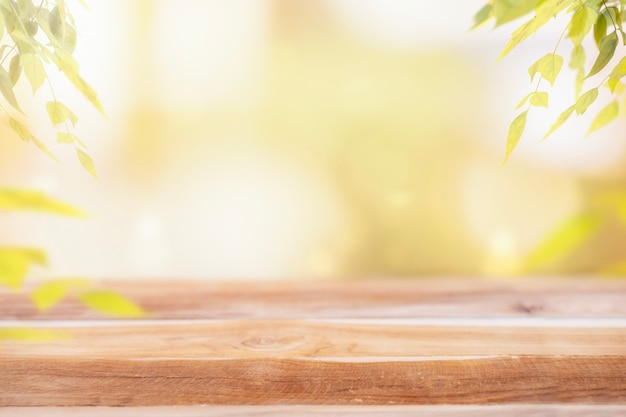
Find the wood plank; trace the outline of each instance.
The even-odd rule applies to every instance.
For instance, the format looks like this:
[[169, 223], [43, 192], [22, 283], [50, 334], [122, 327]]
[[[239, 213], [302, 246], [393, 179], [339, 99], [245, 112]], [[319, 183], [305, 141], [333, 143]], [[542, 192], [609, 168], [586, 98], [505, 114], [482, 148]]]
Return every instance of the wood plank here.
[[[565, 404], [576, 404], [564, 415], [586, 415], [585, 404], [626, 408], [626, 282], [580, 279], [570, 280], [507, 282], [460, 280], [259, 283], [117, 282], [102, 284], [134, 298], [152, 314], [149, 320], [110, 320], [97, 318], [74, 302], [65, 302], [45, 315], [34, 311], [26, 295], [0, 291], [0, 328], [28, 327], [55, 331], [68, 337], [34, 343], [6, 341], [0, 346], [0, 407], [58, 406], [88, 406], [104, 412], [111, 406], [268, 405], [272, 413], [284, 406], [371, 406], [365, 410], [397, 410], [397, 406], [466, 404], [460, 411], [474, 406], [475, 416], [484, 411], [483, 404], [519, 404], [518, 411], [553, 402], [558, 407], [537, 415], [557, 415]], [[228, 416], [234, 408], [211, 408]], [[310, 407], [311, 416], [324, 410]], [[433, 413], [447, 410], [436, 406]], [[18, 408], [25, 412], [38, 408]]]
[[[626, 328], [569, 328], [542, 326], [493, 327], [459, 326], [423, 326], [406, 324], [308, 321], [253, 321], [129, 323], [96, 326], [57, 327], [73, 334], [74, 338], [35, 344], [20, 342], [4, 343], [0, 360], [0, 406], [131, 406], [213, 404], [342, 404], [367, 405], [528, 403], [549, 402], [626, 403]], [[45, 322], [43, 328], [55, 327]]]
[[[102, 286], [119, 291], [135, 300], [152, 314], [154, 319], [235, 319], [348, 318], [482, 317], [626, 317], [626, 281], [615, 281], [573, 278], [569, 279], [497, 281], [463, 279], [449, 280], [422, 279], [418, 280], [375, 280], [331, 282], [224, 283], [185, 281], [147, 282], [102, 282]], [[16, 293], [0, 288], [0, 319], [95, 319], [100, 317], [73, 301], [69, 300], [43, 314], [35, 310], [26, 293]]]
[[10, 407], [0, 408], [0, 417], [38, 417], [44, 415], [48, 417], [74, 417], [78, 416], [101, 417], [230, 417], [240, 416], [259, 417], [283, 417], [287, 416], [310, 417], [328, 417], [332, 416], [361, 417], [385, 416], [390, 417], [559, 417], [626, 417], [626, 405], [602, 405], [524, 404], [520, 405], [458, 406], [395, 406], [391, 407], [379, 406], [290, 406], [286, 405], [276, 406], [181, 406], [147, 407], [48, 407], [44, 410], [39, 407]]

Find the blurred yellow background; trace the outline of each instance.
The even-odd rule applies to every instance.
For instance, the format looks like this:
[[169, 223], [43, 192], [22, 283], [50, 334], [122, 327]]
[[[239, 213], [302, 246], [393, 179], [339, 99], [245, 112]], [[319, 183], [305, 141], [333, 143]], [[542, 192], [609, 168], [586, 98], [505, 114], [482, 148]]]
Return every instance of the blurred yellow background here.
[[[106, 121], [59, 76], [53, 78], [58, 94], [78, 115], [77, 135], [86, 141], [101, 177], [97, 183], [79, 167], [71, 151], [47, 141], [64, 162], [61, 166], [13, 137], [3, 119], [0, 155], [0, 181], [7, 186], [37, 188], [87, 210], [92, 216], [84, 221], [29, 214], [3, 214], [0, 218], [0, 244], [43, 247], [49, 252], [52, 276], [85, 276], [95, 278], [314, 279], [439, 275], [508, 277], [519, 275], [522, 259], [568, 217], [585, 210], [599, 193], [623, 188], [625, 177], [623, 121], [583, 140], [590, 118], [573, 119], [545, 143], [538, 142], [553, 121], [573, 100], [573, 75], [565, 71], [551, 94], [550, 109], [532, 111], [523, 141], [508, 163], [502, 167], [507, 128], [515, 113], [514, 106], [531, 89], [526, 68], [547, 51], [551, 51], [562, 29], [545, 30], [500, 63], [494, 62], [515, 26], [470, 32], [471, 18], [485, 0], [450, 0], [442, 3], [403, 0], [93, 0], [90, 12], [73, 5], [79, 34], [76, 55], [85, 78], [96, 88], [110, 118]], [[601, 232], [573, 254], [539, 272], [549, 274], [591, 273], [626, 258], [626, 241], [617, 221], [611, 218]], [[53, 137], [43, 105], [47, 98], [43, 93], [25, 107], [32, 130], [42, 138]], [[24, 79], [18, 87], [24, 97], [30, 94]]]

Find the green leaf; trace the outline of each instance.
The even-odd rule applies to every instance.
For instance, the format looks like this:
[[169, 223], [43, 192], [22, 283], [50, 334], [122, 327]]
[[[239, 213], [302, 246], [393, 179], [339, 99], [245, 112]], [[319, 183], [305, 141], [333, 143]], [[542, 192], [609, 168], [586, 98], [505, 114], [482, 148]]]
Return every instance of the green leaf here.
[[580, 69], [584, 68], [585, 63], [586, 59], [584, 47], [582, 45], [578, 45], [573, 49], [569, 65], [570, 69]]
[[531, 105], [539, 107], [548, 107], [548, 92], [531, 92], [524, 97], [518, 104], [515, 109], [519, 109], [521, 107], [530, 99]]
[[0, 284], [6, 286], [11, 289], [16, 290], [20, 289], [25, 279], [31, 264], [36, 264], [44, 266], [47, 264], [46, 253], [38, 249], [22, 248], [0, 248]]
[[65, 76], [84, 97], [104, 116], [107, 117], [103, 107], [102, 106], [94, 89], [83, 79], [82, 79], [78, 73], [79, 68], [77, 63], [73, 57], [67, 53], [57, 50], [54, 54], [50, 54], [49, 56]]
[[26, 210], [50, 213], [51, 214], [79, 217], [86, 217], [85, 212], [68, 204], [52, 198], [39, 191], [33, 190], [6, 188], [0, 188], [0, 210], [11, 211], [22, 211]]
[[75, 126], [78, 119], [76, 115], [68, 108], [62, 103], [57, 101], [51, 101], [46, 103], [46, 107], [48, 114], [53, 126], [55, 126], [66, 121], [67, 120], [71, 121], [73, 126]]
[[78, 278], [67, 278], [65, 279], [56, 279], [52, 281], [46, 282], [38, 286], [35, 290], [31, 292], [31, 298], [36, 307], [41, 311], [45, 311], [57, 304], [65, 298], [69, 291], [73, 289], [84, 289], [92, 284], [89, 280]]
[[549, 136], [568, 120], [571, 115], [574, 111], [575, 110], [575, 106], [573, 105], [571, 106], [561, 113], [556, 122], [552, 125], [550, 129], [544, 136], [542, 140], [546, 140]]
[[45, 146], [45, 144], [40, 141], [34, 136], [30, 132], [23, 124], [13, 118], [9, 118], [9, 124], [11, 128], [15, 131], [22, 140], [27, 142], [30, 141], [32, 142], [46, 154], [57, 162], [59, 162], [58, 158]]
[[587, 78], [596, 74], [600, 71], [609, 63], [613, 56], [615, 52], [618, 41], [618, 36], [616, 32], [612, 32], [612, 33], [604, 37], [600, 44], [600, 49], [599, 54], [591, 70], [586, 77]]
[[527, 94], [517, 105], [515, 108], [516, 110], [522, 107], [534, 93], [535, 92], [530, 92], [532, 93]]
[[45, 144], [35, 137], [33, 135], [30, 140], [42, 151], [51, 158], [57, 162], [60, 163], [59, 159], [49, 150]]
[[521, 17], [533, 11], [539, 0], [493, 0], [493, 13], [496, 19], [497, 26], [501, 25]]
[[5, 99], [12, 107], [21, 112], [21, 110], [18, 104], [15, 96], [13, 90], [13, 84], [9, 73], [0, 66], [0, 91]]
[[535, 17], [526, 22], [513, 32], [512, 37], [503, 50], [499, 58], [499, 61], [518, 45], [526, 39], [560, 12], [578, 0], [541, 0], [536, 4], [535, 11]]
[[581, 69], [577, 71], [575, 81], [575, 97], [578, 98], [581, 94], [585, 79], [584, 71], [585, 70], [581, 68]]
[[481, 8], [475, 15], [473, 19], [474, 23], [472, 29], [477, 28], [482, 25], [487, 21], [493, 16], [493, 6], [488, 3]]
[[12, 129], [20, 138], [22, 140], [26, 142], [30, 141], [33, 136], [30, 132], [23, 124], [16, 120], [12, 118], [9, 118], [9, 124]]
[[36, 288], [31, 294], [31, 299], [39, 311], [45, 311], [57, 304], [67, 295], [67, 289], [65, 286], [54, 283], [45, 283]]
[[87, 10], [90, 10], [86, 1], [84, 0], [79, 0], [80, 4]]
[[559, 227], [553, 232], [529, 254], [525, 263], [527, 268], [532, 271], [538, 269], [567, 255], [580, 246], [594, 233], [602, 226], [603, 222], [601, 216], [594, 214], [584, 214], [571, 218]]
[[20, 56], [18, 55], [14, 55], [11, 60], [10, 62], [9, 69], [9, 74], [13, 87], [17, 83], [21, 74], [22, 68], [20, 64]]
[[531, 105], [538, 107], [548, 107], [549, 97], [547, 92], [536, 92], [531, 96], [530, 101]]
[[33, 94], [34, 95], [38, 89], [42, 86], [45, 80], [46, 76], [45, 70], [41, 62], [38, 57], [31, 53], [25, 53], [20, 56], [20, 63], [24, 70], [24, 72], [28, 79], [31, 85]]
[[603, 127], [607, 124], [612, 121], [617, 117], [619, 112], [619, 107], [616, 99], [602, 109], [594, 119], [587, 133], [587, 137], [591, 133]]
[[509, 128], [506, 151], [504, 162], [506, 162], [517, 145], [523, 133], [525, 127], [527, 116], [528, 111], [524, 111], [514, 119]]
[[63, 132], [58, 132], [57, 135], [57, 142], [60, 143], [65, 143], [70, 144], [74, 143], [76, 138], [75, 135], [69, 133]]
[[605, 16], [602, 14], [598, 16], [598, 17], [594, 26], [594, 39], [596, 44], [600, 49], [600, 44], [602, 40], [606, 36], [607, 26], [607, 21]]
[[72, 134], [64, 132], [58, 132], [57, 135], [57, 142], [60, 143], [64, 143], [69, 144], [76, 143], [85, 149], [87, 149], [87, 146], [76, 136]]
[[578, 115], [584, 114], [588, 107], [595, 101], [598, 96], [598, 88], [593, 88], [588, 91], [579, 97], [575, 104], [575, 108]]
[[115, 292], [109, 291], [100, 290], [96, 291], [91, 291], [84, 293], [79, 296], [79, 300], [89, 308], [104, 314], [115, 317], [132, 318], [145, 317], [146, 313], [137, 305], [133, 302], [125, 297]]
[[598, 16], [594, 10], [588, 7], [582, 7], [576, 11], [571, 20], [568, 27], [569, 27], [568, 36], [576, 47], [580, 45], [582, 41], [589, 32], [590, 31]]
[[66, 21], [65, 12], [60, 4], [58, 2], [58, 6], [52, 9], [47, 16], [47, 20], [42, 21], [46, 23], [41, 26], [55, 46], [62, 49], [67, 53], [71, 55], [74, 51], [76, 44], [76, 31], [74, 27]]
[[612, 93], [614, 93], [618, 83], [626, 74], [626, 57], [623, 57], [619, 62], [613, 69], [609, 76], [608, 84], [610, 89]]
[[82, 165], [95, 179], [98, 179], [97, 173], [95, 167], [95, 166], [91, 157], [81, 150], [77, 148], [78, 149], [76, 149], [79, 160]]
[[529, 67], [528, 72], [532, 80], [537, 73], [541, 74], [542, 78], [546, 79], [552, 86], [559, 74], [563, 64], [563, 58], [559, 55], [549, 53], [544, 56], [537, 61]]

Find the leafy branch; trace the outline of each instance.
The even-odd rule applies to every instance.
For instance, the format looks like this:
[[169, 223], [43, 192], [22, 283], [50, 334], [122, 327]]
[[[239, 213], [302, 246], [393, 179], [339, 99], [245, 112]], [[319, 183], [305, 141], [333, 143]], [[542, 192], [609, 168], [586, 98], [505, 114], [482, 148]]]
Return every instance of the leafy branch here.
[[[6, 114], [9, 126], [21, 140], [32, 143], [54, 160], [59, 161], [42, 140], [34, 136], [26, 125], [26, 116], [22, 110], [15, 92], [15, 88], [23, 73], [30, 86], [34, 97], [46, 83], [53, 99], [44, 105], [53, 128], [60, 128], [56, 133], [56, 143], [74, 146], [80, 164], [97, 179], [96, 169], [85, 144], [72, 131], [78, 121], [76, 114], [58, 98], [47, 71], [55, 67], [102, 115], [106, 115], [95, 91], [80, 75], [79, 66], [73, 56], [76, 44], [76, 31], [73, 18], [64, 0], [41, 0], [37, 6], [30, 0], [0, 0], [0, 38], [9, 39], [10, 43], [0, 45], [0, 110]], [[140, 307], [120, 294], [96, 287], [91, 281], [81, 278], [60, 278], [39, 283], [29, 295], [38, 311], [45, 312], [66, 298], [74, 297], [86, 307], [110, 316], [127, 317], [141, 317], [146, 315]], [[21, 211], [34, 211], [63, 216], [84, 217], [84, 212], [37, 191], [0, 187], [0, 212]], [[47, 266], [48, 261], [45, 251], [36, 248], [2, 247], [0, 251], [0, 285], [15, 291], [21, 291], [32, 266]], [[0, 329], [0, 341], [18, 339], [44, 340], [59, 335], [28, 329]], [[83, 0], [78, 1], [86, 8]]]
[[7, 114], [10, 127], [22, 141], [34, 143], [38, 148], [53, 159], [59, 161], [42, 140], [33, 135], [23, 121], [25, 116], [20, 106], [14, 90], [23, 73], [30, 84], [34, 97], [44, 84], [48, 85], [53, 99], [46, 103], [46, 110], [53, 127], [63, 126], [63, 130], [57, 131], [56, 138], [57, 143], [74, 146], [78, 158], [83, 167], [92, 175], [97, 178], [95, 166], [87, 151], [86, 145], [72, 131], [79, 119], [74, 112], [58, 99], [48, 75], [47, 68], [56, 68], [101, 114], [106, 115], [95, 91], [80, 75], [79, 66], [73, 56], [76, 45], [76, 30], [73, 17], [64, 0], [41, 0], [37, 6], [32, 0], [0, 0], [0, 37], [7, 35], [13, 45], [0, 45], [0, 93], [5, 102], [0, 102], [0, 110]]
[[[552, 87], [561, 72], [564, 62], [563, 56], [557, 53], [562, 38], [566, 34], [573, 47], [568, 63], [569, 68], [577, 72], [575, 83], [575, 102], [561, 113], [542, 140], [546, 139], [567, 121], [574, 112], [578, 115], [584, 114], [594, 103], [601, 88], [608, 90], [613, 98], [611, 102], [596, 113], [586, 134], [586, 136], [614, 121], [619, 116], [620, 104], [626, 107], [626, 101], [623, 101], [626, 89], [622, 80], [626, 75], [626, 57], [622, 58], [595, 86], [582, 93], [585, 82], [602, 74], [607, 67], [613, 60], [619, 42], [626, 46], [626, 33], [623, 28], [625, 0], [490, 0], [474, 17], [474, 27], [479, 27], [494, 19], [496, 27], [531, 14], [531, 18], [516, 29], [500, 55], [500, 60], [504, 57], [555, 17], [562, 14], [571, 15], [568, 24], [552, 52], [547, 53], [529, 67], [528, 72], [532, 82], [538, 74], [540, 80], [548, 81]], [[536, 89], [523, 98], [517, 109], [528, 103], [527, 107], [515, 117], [509, 128], [505, 157], [505, 162], [510, 157], [523, 135], [528, 114], [533, 107], [548, 107], [549, 94], [545, 91], [538, 91], [538, 84]], [[597, 47], [593, 66], [586, 72], [586, 51], [583, 41], [592, 36]]]

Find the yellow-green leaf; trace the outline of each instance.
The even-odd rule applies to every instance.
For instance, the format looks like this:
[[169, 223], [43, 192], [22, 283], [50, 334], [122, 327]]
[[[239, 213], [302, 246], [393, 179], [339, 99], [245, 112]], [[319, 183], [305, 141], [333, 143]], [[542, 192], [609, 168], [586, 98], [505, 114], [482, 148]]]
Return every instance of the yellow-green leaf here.
[[64, 143], [71, 144], [75, 142], [75, 135], [69, 133], [63, 132], [58, 132], [57, 135], [57, 142], [60, 143]]
[[599, 48], [601, 40], [606, 36], [607, 25], [607, 21], [605, 16], [602, 14], [600, 15], [599, 15], [594, 26], [594, 39], [598, 48]]
[[574, 111], [575, 109], [575, 105], [571, 106], [561, 113], [556, 122], [551, 126], [550, 130], [546, 133], [542, 139], [542, 140], [546, 140], [549, 136], [568, 120], [571, 115]]
[[560, 12], [578, 0], [542, 0], [535, 4], [535, 17], [534, 17], [522, 25], [516, 30], [514, 31], [510, 40], [505, 47], [498, 59], [501, 59], [505, 56], [518, 45], [526, 39]]
[[84, 212], [70, 205], [49, 197], [45, 194], [39, 191], [33, 190], [5, 188], [0, 188], [0, 210], [13, 211], [21, 211], [26, 210], [44, 212], [52, 214], [80, 217], [87, 216]]
[[21, 74], [22, 68], [20, 64], [20, 56], [18, 55], [14, 55], [11, 60], [10, 62], [9, 69], [9, 75], [11, 79], [12, 85], [15, 86], [19, 79]]
[[13, 84], [9, 73], [0, 66], [0, 92], [5, 99], [12, 107], [21, 112], [21, 110], [18, 104], [15, 96], [13, 90]]
[[83, 289], [91, 285], [91, 281], [81, 278], [66, 278], [62, 279], [56, 279], [52, 281], [45, 282], [37, 287], [31, 294], [31, 298], [36, 307], [41, 311], [45, 311], [57, 304], [65, 298], [69, 291], [76, 289]]
[[473, 19], [474, 23], [472, 29], [477, 28], [482, 25], [487, 21], [493, 16], [493, 6], [489, 3], [481, 8], [475, 15]]
[[37, 264], [45, 266], [47, 262], [45, 252], [36, 249], [24, 248], [0, 248], [0, 284], [8, 287], [14, 290], [19, 290], [27, 274], [31, 264]]
[[580, 97], [584, 83], [585, 79], [584, 73], [584, 69], [582, 68], [577, 71], [576, 75], [575, 84], [575, 96], [576, 98]]
[[59, 159], [49, 150], [45, 144], [38, 139], [32, 135], [31, 140], [38, 148], [55, 161], [60, 163]]
[[527, 95], [520, 101], [516, 107], [517, 110], [521, 107], [530, 99], [530, 104], [534, 106], [541, 107], [548, 107], [548, 92], [532, 92]]
[[599, 54], [591, 69], [589, 73], [586, 77], [587, 78], [596, 74], [600, 71], [609, 63], [613, 56], [615, 52], [617, 46], [618, 40], [618, 36], [616, 32], [612, 32], [612, 33], [604, 37], [600, 44], [600, 49]]
[[559, 74], [563, 64], [563, 59], [560, 55], [549, 53], [544, 56], [537, 61], [529, 67], [528, 72], [532, 80], [537, 72], [552, 85], [553, 85], [555, 81]]
[[56, 283], [45, 283], [36, 288], [31, 294], [32, 301], [39, 311], [45, 311], [57, 304], [64, 298], [67, 292], [67, 287]]
[[13, 131], [14, 130], [23, 141], [30, 141], [34, 143], [37, 147], [50, 157], [56, 161], [59, 162], [58, 158], [47, 148], [45, 144], [40, 141], [34, 136], [30, 132], [25, 126], [18, 121], [12, 118], [9, 118], [9, 124]]
[[98, 96], [94, 89], [84, 80], [80, 76], [76, 75], [77, 76], [70, 77], [70, 80], [82, 95], [105, 117], [108, 117], [102, 105], [99, 100]]
[[53, 126], [55, 126], [66, 121], [67, 120], [71, 121], [74, 126], [78, 120], [77, 116], [68, 108], [62, 103], [57, 101], [51, 101], [46, 103], [46, 109]]
[[493, 13], [496, 18], [496, 21], [498, 26], [521, 17], [533, 11], [539, 0], [493, 0]]
[[567, 255], [584, 243], [590, 236], [598, 230], [603, 223], [602, 219], [599, 215], [593, 214], [584, 214], [571, 218], [559, 227], [553, 232], [528, 255], [525, 263], [527, 268], [532, 271], [545, 266]]
[[0, 343], [5, 341], [24, 342], [40, 342], [44, 341], [68, 339], [71, 338], [71, 334], [67, 332], [62, 332], [55, 330], [29, 328], [0, 328]]
[[608, 84], [610, 89], [612, 93], [614, 93], [617, 85], [622, 78], [626, 75], [626, 57], [623, 57], [613, 69], [609, 76]]
[[527, 115], [528, 111], [524, 111], [524, 112], [517, 116], [510, 125], [509, 130], [506, 149], [506, 153], [505, 157], [504, 162], [506, 162], [517, 145], [523, 133], [525, 127]]
[[616, 99], [602, 109], [594, 119], [587, 133], [587, 137], [591, 133], [603, 127], [612, 121], [617, 117], [619, 112], [619, 107]]
[[97, 179], [98, 178], [94, 163], [90, 156], [78, 148], [76, 149], [79, 160], [82, 165], [93, 177]]
[[20, 63], [23, 68], [25, 74], [29, 81], [31, 85], [33, 94], [42, 86], [44, 82], [46, 77], [45, 70], [39, 58], [32, 53], [25, 53], [20, 56]]
[[531, 105], [538, 107], [548, 107], [549, 99], [548, 93], [546, 92], [536, 92], [531, 96], [530, 101]]
[[517, 105], [515, 108], [516, 110], [522, 107], [534, 93], [535, 92], [530, 92], [532, 93], [527, 94]]
[[23, 124], [16, 120], [12, 118], [9, 118], [9, 124], [11, 128], [23, 141], [27, 142], [31, 140], [33, 136], [30, 132]]
[[574, 13], [568, 27], [568, 36], [576, 47], [578, 46], [589, 32], [590, 31], [598, 16], [594, 9], [587, 7], [582, 7]]
[[598, 88], [593, 88], [588, 91], [579, 97], [575, 104], [575, 108], [578, 115], [584, 114], [588, 107], [595, 101], [598, 96]]
[[79, 295], [79, 299], [88, 307], [101, 313], [111, 316], [117, 317], [132, 318], [145, 317], [146, 313], [136, 304], [127, 298], [115, 292], [102, 290], [90, 291]]
[[101, 104], [95, 91], [85, 80], [81, 78], [78, 72], [79, 70], [78, 64], [74, 58], [69, 53], [61, 51], [57, 51], [52, 55], [50, 57], [65, 76], [74, 86], [100, 113], [106, 117], [106, 114]]
[[584, 68], [585, 63], [586, 59], [585, 52], [583, 45], [578, 45], [573, 49], [569, 66], [572, 69], [580, 69]]
[[77, 143], [82, 147], [86, 149], [87, 147], [78, 137], [72, 134], [65, 132], [58, 132], [57, 135], [57, 142], [62, 143], [72, 144], [73, 143]]

